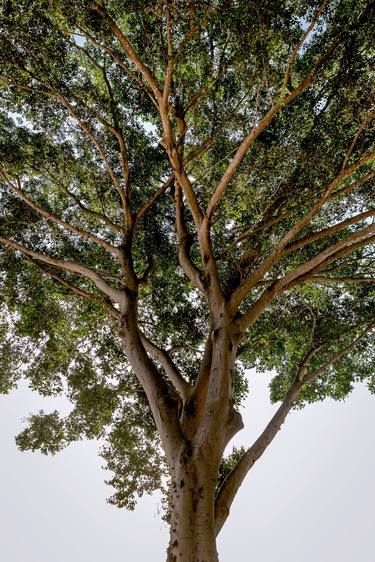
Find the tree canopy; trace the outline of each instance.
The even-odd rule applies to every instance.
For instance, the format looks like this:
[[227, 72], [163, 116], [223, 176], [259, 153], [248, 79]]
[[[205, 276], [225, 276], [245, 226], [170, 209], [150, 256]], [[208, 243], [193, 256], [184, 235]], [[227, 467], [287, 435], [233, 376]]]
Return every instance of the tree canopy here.
[[[273, 439], [290, 409], [328, 397], [344, 399], [357, 381], [366, 381], [371, 392], [375, 392], [374, 355], [370, 332], [374, 326], [374, 111], [374, 4], [364, 0], [311, 1], [185, 0], [126, 1], [0, 0], [0, 208], [1, 326], [0, 391], [7, 394], [22, 377], [41, 395], [66, 394], [73, 404], [70, 414], [63, 419], [58, 412], [37, 412], [16, 440], [20, 448], [56, 453], [75, 439], [104, 439], [102, 454], [112, 474], [113, 504], [133, 509], [138, 495], [165, 487], [175, 459], [171, 439], [182, 438], [198, 450], [223, 432], [216, 482], [216, 529], [221, 530], [238, 487], [249, 469]], [[248, 390], [246, 368], [274, 372], [269, 396], [281, 406], [257, 442], [222, 459], [224, 448], [241, 426], [238, 410]]]

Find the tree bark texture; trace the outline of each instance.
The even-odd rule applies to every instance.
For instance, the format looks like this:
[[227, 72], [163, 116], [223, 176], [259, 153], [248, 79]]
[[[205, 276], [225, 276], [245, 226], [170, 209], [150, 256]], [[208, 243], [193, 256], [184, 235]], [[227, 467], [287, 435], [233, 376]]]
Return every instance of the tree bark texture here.
[[167, 562], [218, 562], [218, 556], [216, 546], [215, 519], [215, 494], [218, 466], [201, 451], [195, 451], [189, 446], [184, 446], [172, 470], [172, 480], [170, 496], [170, 539], [167, 557]]

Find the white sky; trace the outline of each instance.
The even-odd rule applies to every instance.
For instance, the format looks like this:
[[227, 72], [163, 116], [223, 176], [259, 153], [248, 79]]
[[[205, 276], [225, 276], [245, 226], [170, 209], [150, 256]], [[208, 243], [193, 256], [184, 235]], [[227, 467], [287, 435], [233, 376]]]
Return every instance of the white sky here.
[[[375, 471], [374, 438], [375, 415], [374, 398], [363, 388], [358, 388], [345, 403], [328, 401], [292, 413], [273, 444], [249, 474], [232, 509], [231, 517], [220, 536], [218, 544], [221, 562], [374, 562], [375, 489], [373, 482]], [[22, 427], [21, 418], [41, 408], [48, 410], [56, 407], [56, 401], [43, 399], [24, 389], [0, 398], [0, 442], [3, 455], [0, 465], [0, 515], [1, 561], [13, 562], [164, 562], [167, 542], [167, 526], [159, 519], [157, 498], [143, 498], [135, 512], [127, 512], [108, 505], [105, 500], [112, 490], [104, 484], [105, 477], [95, 443], [82, 442], [74, 445], [54, 457], [46, 457], [38, 453], [20, 453], [15, 447], [14, 436]], [[253, 389], [244, 418], [246, 426], [236, 441], [247, 445], [258, 434], [271, 413], [266, 394], [267, 376], [252, 374], [250, 381]]]

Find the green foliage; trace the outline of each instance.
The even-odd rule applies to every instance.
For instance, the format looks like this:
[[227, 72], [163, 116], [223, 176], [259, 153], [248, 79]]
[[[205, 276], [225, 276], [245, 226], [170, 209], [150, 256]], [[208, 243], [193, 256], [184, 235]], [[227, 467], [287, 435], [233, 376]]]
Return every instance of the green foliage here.
[[219, 474], [217, 484], [217, 494], [219, 491], [221, 486], [226, 478], [230, 473], [236, 465], [239, 460], [243, 455], [246, 451], [244, 447], [237, 448], [233, 446], [232, 452], [227, 456], [222, 459], [219, 470]]

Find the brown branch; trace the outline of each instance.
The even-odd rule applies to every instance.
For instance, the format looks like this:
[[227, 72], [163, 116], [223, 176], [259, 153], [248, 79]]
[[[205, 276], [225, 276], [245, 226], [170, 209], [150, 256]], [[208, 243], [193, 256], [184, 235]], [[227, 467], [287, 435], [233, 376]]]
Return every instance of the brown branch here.
[[74, 284], [68, 281], [54, 271], [49, 270], [42, 264], [33, 258], [27, 257], [33, 263], [46, 275], [52, 278], [60, 284], [69, 290], [73, 293], [78, 295], [107, 309], [112, 317], [117, 320], [118, 320], [120, 316], [120, 312], [116, 309], [108, 299], [104, 299], [90, 293], [86, 291]]
[[275, 296], [301, 283], [307, 282], [318, 272], [332, 262], [364, 246], [371, 244], [375, 237], [372, 233], [375, 232], [375, 225], [371, 225], [365, 229], [354, 233], [338, 243], [327, 248], [322, 252], [304, 264], [296, 268], [291, 272], [283, 277], [271, 282], [270, 286], [263, 292], [259, 298], [251, 308], [235, 321], [237, 328], [241, 334], [247, 327], [255, 322]]
[[142, 219], [147, 212], [152, 206], [159, 197], [164, 194], [167, 189], [173, 185], [174, 177], [173, 175], [168, 178], [158, 190], [148, 199], [138, 211], [133, 225], [137, 225]]
[[137, 291], [128, 291], [125, 295], [119, 326], [119, 335], [125, 352], [132, 366], [133, 371], [146, 394], [161, 441], [169, 464], [172, 469], [175, 457], [176, 445], [182, 443], [183, 438], [178, 417], [179, 400], [175, 396], [149, 356], [142, 341], [142, 337], [138, 325], [138, 318]]
[[375, 210], [370, 210], [356, 215], [335, 225], [308, 235], [294, 242], [287, 244], [283, 252], [283, 256], [313, 242], [329, 236], [347, 227], [348, 226], [370, 217], [375, 216]]
[[[360, 241], [347, 245], [340, 246], [340, 248], [336, 251], [329, 253], [328, 257], [322, 260], [315, 266], [305, 273], [300, 275], [296, 275], [291, 281], [285, 284], [283, 282], [284, 278], [280, 279], [282, 286], [281, 291], [284, 290], [289, 289], [301, 283], [308, 282], [314, 278], [316, 274], [327, 267], [331, 263], [355, 251], [356, 250], [368, 245], [375, 241], [375, 235], [370, 235], [367, 237], [361, 238], [359, 235]], [[371, 227], [372, 232], [374, 231], [375, 225]], [[275, 286], [277, 290], [277, 282]]]
[[69, 113], [76, 121], [89, 140], [92, 142], [102, 159], [114, 186], [119, 194], [124, 210], [126, 207], [126, 201], [124, 192], [103, 148], [96, 137], [84, 121], [80, 117], [63, 95], [47, 82], [47, 86], [53, 94], [67, 110]]
[[175, 188], [176, 214], [176, 230], [178, 238], [179, 248], [179, 260], [181, 267], [194, 286], [198, 288], [201, 292], [205, 293], [205, 288], [202, 282], [202, 273], [200, 269], [193, 264], [190, 255], [190, 249], [191, 241], [188, 233], [186, 227], [183, 215], [183, 205], [182, 194], [180, 185], [176, 181]]
[[113, 49], [97, 41], [94, 37], [78, 24], [77, 26], [86, 38], [95, 46], [99, 49], [110, 55], [119, 68], [120, 68], [131, 78], [136, 82], [151, 100], [154, 105], [158, 108], [157, 102], [152, 92], [147, 87], [147, 86], [140, 77], [127, 66], [116, 53]]
[[173, 56], [173, 42], [171, 24], [171, 19], [169, 5], [168, 0], [165, 0], [165, 4], [164, 6], [166, 14], [167, 45], [167, 54], [168, 60], [163, 89], [162, 96], [163, 104], [166, 105], [168, 104], [168, 97], [170, 93], [172, 83], [173, 73], [175, 62]]
[[141, 333], [141, 340], [146, 350], [163, 368], [168, 378], [180, 395], [183, 400], [186, 400], [190, 393], [190, 386], [183, 377], [174, 363], [167, 351], [164, 350], [155, 345], [145, 334]]
[[[269, 228], [290, 217], [292, 211], [283, 211], [285, 212], [265, 223], [260, 223], [256, 225], [249, 225], [246, 231], [242, 233], [222, 251], [218, 259], [221, 259], [229, 252], [231, 248], [260, 230], [264, 231], [264, 230]], [[332, 192], [327, 199], [327, 202], [340, 197], [350, 192], [375, 176], [375, 172], [369, 172], [369, 173], [341, 189]], [[248, 257], [253, 254], [250, 252], [245, 252], [240, 259], [241, 262], [245, 262]]]
[[334, 277], [318, 275], [313, 275], [309, 280], [309, 282], [315, 282], [324, 284], [327, 283], [375, 283], [375, 277], [368, 277], [364, 276], [360, 277], [359, 276], [351, 277]]
[[287, 245], [303, 228], [309, 224], [312, 220], [320, 211], [327, 201], [332, 192], [341, 182], [344, 179], [356, 170], [373, 159], [375, 156], [375, 151], [367, 154], [340, 172], [336, 178], [328, 184], [322, 195], [317, 200], [310, 210], [288, 231], [274, 248], [258, 269], [247, 278], [245, 282], [241, 285], [232, 293], [231, 302], [231, 307], [235, 310], [242, 301], [248, 294], [251, 289], [258, 283], [277, 261], [282, 254], [284, 249]]
[[370, 114], [366, 116], [366, 117], [361, 125], [355, 134], [351, 143], [347, 151], [346, 152], [342, 166], [342, 170], [344, 170], [350, 157], [352, 154], [358, 139], [361, 134], [364, 130], [371, 119], [374, 112], [370, 112]]
[[288, 87], [287, 86], [292, 67], [299, 51], [315, 26], [320, 16], [326, 7], [330, 0], [324, 0], [315, 14], [313, 18], [308, 26], [299, 42], [297, 43], [293, 49], [290, 57], [288, 63], [283, 82], [284, 88]]
[[53, 213], [44, 209], [34, 202], [24, 191], [21, 187], [20, 181], [17, 177], [17, 186], [12, 182], [8, 174], [4, 170], [0, 169], [0, 176], [3, 177], [6, 182], [9, 186], [19, 197], [23, 201], [31, 208], [52, 222], [73, 233], [80, 237], [91, 241], [104, 249], [116, 257], [120, 256], [119, 255], [118, 249], [113, 245], [98, 237], [94, 234], [85, 230], [76, 227], [71, 224], [66, 222]]
[[209, 219], [218, 203], [222, 197], [228, 185], [251, 145], [255, 141], [262, 131], [266, 129], [271, 122], [281, 109], [293, 101], [299, 95], [312, 84], [315, 75], [319, 69], [329, 57], [339, 43], [339, 39], [333, 43], [319, 59], [307, 76], [293, 91], [283, 96], [279, 101], [274, 104], [258, 125], [254, 127], [244, 139], [237, 150], [233, 159], [224, 173], [212, 196], [207, 209], [206, 214]]
[[160, 142], [165, 149], [169, 158], [176, 178], [184, 193], [196, 227], [199, 228], [203, 218], [203, 214], [200, 208], [195, 191], [186, 172], [183, 159], [176, 144], [174, 132], [169, 117], [169, 110], [162, 102], [159, 106], [159, 111], [162, 122], [165, 137]]
[[369, 172], [369, 173], [355, 181], [340, 189], [332, 192], [328, 198], [328, 202], [329, 201], [338, 197], [340, 197], [352, 191], [357, 187], [362, 184], [371, 179], [375, 176], [375, 172]]
[[[117, 232], [122, 233], [124, 232], [124, 228], [121, 226], [113, 222], [106, 214], [96, 211], [85, 206], [76, 195], [67, 188], [63, 183], [55, 177], [49, 172], [47, 172], [47, 176], [60, 188], [69, 196], [74, 200], [82, 214], [96, 219], [102, 222], [108, 226], [108, 227]], [[35, 170], [38, 172], [40, 170]]]
[[98, 289], [110, 297], [114, 302], [123, 303], [123, 292], [110, 286], [105, 280], [94, 271], [76, 262], [69, 260], [64, 260], [43, 254], [39, 253], [3, 236], [0, 236], [0, 243], [40, 262], [48, 264], [81, 276], [89, 279], [94, 282]]
[[131, 43], [125, 36], [111, 16], [108, 13], [103, 6], [102, 6], [95, 1], [90, 3], [90, 7], [98, 13], [107, 23], [113, 34], [120, 44], [127, 56], [134, 64], [149, 85], [157, 99], [161, 99], [162, 95], [161, 91], [154, 77], [151, 72], [141, 60]]

